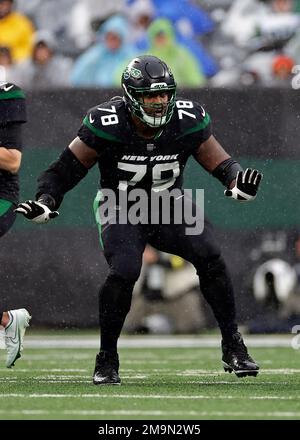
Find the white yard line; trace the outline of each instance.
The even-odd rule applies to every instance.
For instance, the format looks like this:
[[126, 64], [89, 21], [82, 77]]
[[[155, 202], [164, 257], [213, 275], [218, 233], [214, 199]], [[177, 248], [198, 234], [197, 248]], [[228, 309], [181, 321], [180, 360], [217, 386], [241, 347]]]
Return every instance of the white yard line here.
[[[219, 370], [200, 369], [186, 370], [183, 369], [157, 368], [145, 371], [145, 369], [133, 368], [131, 369], [121, 368], [123, 375], [133, 373], [136, 377], [140, 376], [147, 377], [154, 374], [163, 374], [167, 376], [204, 376], [209, 377], [218, 376], [226, 374], [221, 367]], [[69, 372], [80, 373], [89, 373], [91, 370], [87, 368], [83, 369], [57, 368], [18, 368], [15, 370], [11, 370], [13, 374], [18, 373], [38, 372], [45, 373], [65, 373]], [[260, 371], [260, 376], [263, 375], [287, 375], [298, 374], [300, 373], [300, 369], [292, 368], [282, 368], [266, 369], [262, 368]], [[4, 372], [9, 375], [7, 368], [0, 368], [0, 372]], [[14, 376], [5, 376], [5, 378], [17, 378]], [[74, 375], [73, 378], [78, 377], [78, 375]], [[24, 355], [24, 360], [26, 360], [26, 355]], [[57, 375], [53, 375], [53, 377], [58, 377]], [[161, 363], [158, 360], [157, 363]], [[232, 377], [236, 377], [233, 374]]]
[[[281, 418], [300, 418], [300, 412], [284, 411], [262, 411], [258, 412], [246, 411], [192, 411], [183, 411], [185, 410], [175, 411], [149, 410], [142, 411], [138, 410], [114, 410], [110, 411], [106, 410], [62, 410], [58, 411], [46, 410], [0, 410], [0, 414], [6, 415], [50, 415], [48, 416], [59, 414], [59, 416], [77, 415], [80, 416], [162, 416], [166, 418], [168, 416], [177, 416], [182, 420], [183, 416], [210, 417], [231, 417], [235, 418], [239, 417], [243, 417], [247, 419], [258, 418], [268, 418], [272, 417]], [[173, 423], [177, 423], [175, 419]], [[201, 424], [201, 420], [199, 420], [200, 426]]]
[[26, 398], [24, 399], [49, 398], [51, 399], [58, 398], [100, 399], [106, 398], [119, 399], [149, 399], [160, 400], [164, 399], [175, 400], [241, 400], [279, 400], [290, 401], [294, 400], [299, 401], [299, 397], [285, 396], [246, 396], [220, 395], [149, 395], [140, 394], [138, 395], [122, 394], [98, 394], [94, 393], [88, 394], [49, 394], [51, 393], [44, 394], [34, 393], [30, 394], [18, 393], [2, 393], [0, 397], [7, 398]]
[[[170, 348], [174, 347], [179, 348], [220, 348], [220, 337], [214, 336], [207, 336], [184, 337], [180, 336], [142, 337], [133, 337], [121, 337], [119, 343], [119, 348]], [[64, 336], [44, 336], [38, 337], [28, 335], [24, 343], [26, 348], [94, 348], [99, 349], [99, 337], [94, 337], [88, 336], [84, 337]], [[291, 348], [291, 344], [294, 334], [281, 336], [244, 336], [247, 347], [262, 347], [266, 348], [279, 347], [287, 347]]]
[[[91, 384], [92, 376], [73, 376], [69, 378], [62, 378], [55, 376], [52, 378], [46, 378], [42, 376], [40, 377], [31, 377], [30, 380], [42, 383], [57, 383], [55, 384], [64, 383], [76, 383], [74, 384], [82, 383]], [[232, 387], [240, 386], [239, 387], [246, 385], [243, 381], [231, 381], [219, 380], [209, 381], [198, 379], [200, 380], [188, 381], [184, 380], [184, 384], [189, 385], [229, 385]], [[149, 379], [152, 377], [150, 375], [145, 377], [141, 376], [134, 375], [126, 376], [122, 375], [122, 379], [126, 379], [125, 385], [137, 385], [138, 380], [140, 384], [141, 379]], [[0, 378], [0, 383], [27, 383], [29, 379], [23, 379], [18, 377], [6, 378]], [[267, 385], [274, 385], [274, 381], [261, 381], [260, 379], [259, 384], [260, 386]], [[257, 385], [257, 381], [251, 381], [247, 380], [247, 385]], [[280, 386], [285, 386], [291, 384], [288, 382], [280, 381]]]

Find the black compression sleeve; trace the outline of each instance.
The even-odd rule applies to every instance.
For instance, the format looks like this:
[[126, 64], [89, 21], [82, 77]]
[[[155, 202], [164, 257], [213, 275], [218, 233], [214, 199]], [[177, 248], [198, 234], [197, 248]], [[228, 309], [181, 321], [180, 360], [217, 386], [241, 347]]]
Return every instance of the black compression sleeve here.
[[79, 183], [80, 180], [88, 174], [88, 169], [79, 161], [69, 148], [66, 148], [61, 154], [57, 160], [51, 164], [49, 168], [40, 175], [38, 179], [38, 187], [36, 195], [36, 199], [44, 202], [51, 209], [57, 209], [60, 205], [66, 192], [70, 190]]
[[0, 124], [0, 146], [9, 149], [15, 149], [22, 150], [23, 145], [22, 138], [22, 124], [18, 122], [10, 122], [4, 125]]
[[231, 182], [235, 179], [238, 171], [243, 171], [243, 169], [240, 164], [233, 159], [229, 158], [224, 161], [220, 164], [213, 170], [212, 175], [222, 182], [224, 186], [228, 187]]

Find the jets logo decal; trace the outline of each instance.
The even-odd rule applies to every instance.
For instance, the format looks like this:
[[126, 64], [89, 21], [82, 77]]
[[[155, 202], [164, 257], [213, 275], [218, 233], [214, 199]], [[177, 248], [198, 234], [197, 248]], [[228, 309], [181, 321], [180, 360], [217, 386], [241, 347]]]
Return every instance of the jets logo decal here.
[[123, 74], [124, 79], [127, 79], [131, 77], [135, 79], [139, 79], [142, 78], [142, 74], [140, 70], [133, 67], [129, 65], [125, 70]]
[[91, 113], [89, 116], [89, 121], [92, 125], [94, 123], [95, 119], [92, 118]]

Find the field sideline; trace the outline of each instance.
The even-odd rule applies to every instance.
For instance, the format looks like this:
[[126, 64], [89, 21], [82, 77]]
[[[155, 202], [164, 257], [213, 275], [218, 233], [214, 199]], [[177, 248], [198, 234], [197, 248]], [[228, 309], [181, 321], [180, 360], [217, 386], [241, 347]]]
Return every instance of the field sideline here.
[[1, 385], [0, 420], [46, 420], [73, 419], [100, 420], [190, 420], [213, 419], [251, 419], [300, 420], [300, 351], [291, 347], [292, 336], [258, 337], [245, 337], [252, 354], [261, 366], [261, 374], [256, 378], [239, 379], [235, 376], [224, 372], [221, 363], [220, 339], [213, 336], [181, 337], [123, 337], [119, 344], [122, 386], [99, 387], [93, 385], [91, 380], [98, 343], [98, 336], [75, 330], [74, 334], [53, 331], [41, 334], [28, 332], [23, 356], [10, 371], [4, 367], [5, 352], [1, 350], [0, 381]]

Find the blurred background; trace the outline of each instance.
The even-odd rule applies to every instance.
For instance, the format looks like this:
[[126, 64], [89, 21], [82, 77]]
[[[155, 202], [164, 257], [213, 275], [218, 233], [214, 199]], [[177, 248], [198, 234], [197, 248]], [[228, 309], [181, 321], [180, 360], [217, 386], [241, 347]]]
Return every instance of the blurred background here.
[[[16, 83], [26, 91], [29, 120], [24, 129], [25, 148], [20, 176], [22, 199], [33, 198], [37, 176], [75, 136], [87, 109], [115, 95], [121, 95], [120, 76], [123, 69], [135, 55], [150, 53], [162, 58], [170, 65], [179, 86], [178, 96], [201, 101], [212, 117], [214, 134], [228, 152], [244, 166], [256, 167], [265, 174], [260, 193], [254, 204], [240, 204], [225, 200], [221, 184], [205, 172], [191, 159], [185, 171], [185, 188], [205, 188], [205, 212], [213, 224], [235, 285], [239, 322], [249, 333], [290, 332], [291, 327], [300, 322], [300, 222], [299, 191], [300, 161], [300, 74], [300, 0], [105, 0], [0, 0], [0, 65], [4, 68], [7, 81]], [[64, 200], [58, 219], [45, 226], [35, 226], [19, 217], [10, 232], [1, 239], [0, 254], [1, 268], [0, 287], [3, 309], [28, 307], [34, 317], [33, 327], [98, 327], [98, 292], [108, 270], [99, 244], [92, 206], [99, 178], [96, 167]], [[145, 250], [143, 271], [135, 289], [132, 309], [123, 328], [127, 333], [196, 333], [214, 329], [217, 325], [202, 298], [194, 268], [178, 257], [160, 253], [150, 247]]]

